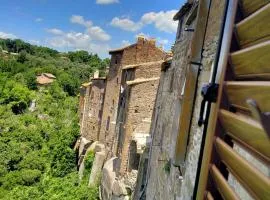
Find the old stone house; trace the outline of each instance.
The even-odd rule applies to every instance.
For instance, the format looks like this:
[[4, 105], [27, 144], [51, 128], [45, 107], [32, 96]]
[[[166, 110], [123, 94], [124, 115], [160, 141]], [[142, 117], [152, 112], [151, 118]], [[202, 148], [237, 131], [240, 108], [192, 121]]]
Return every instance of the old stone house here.
[[[128, 173], [134, 170], [132, 175], [133, 182], [129, 180], [128, 187], [134, 190], [134, 184], [136, 181], [136, 172], [138, 169], [140, 159], [140, 155], [143, 151], [149, 135], [152, 113], [158, 85], [161, 68], [161, 65], [168, 55], [165, 51], [156, 46], [155, 40], [150, 40], [143, 37], [138, 37], [137, 43], [120, 50], [111, 51], [111, 53], [121, 52], [121, 78], [119, 95], [119, 99], [115, 121], [114, 132], [111, 149], [111, 154], [118, 157], [113, 157], [119, 166], [116, 170], [110, 167], [111, 160], [107, 161], [103, 170], [108, 175], [103, 177], [102, 182], [102, 195], [107, 198], [114, 196], [128, 195], [124, 192], [117, 192], [113, 189], [116, 185], [121, 184], [125, 185], [124, 181], [118, 181], [117, 179], [125, 178], [125, 180], [129, 179]], [[108, 179], [113, 181], [108, 185]]]
[[96, 158], [102, 161], [96, 165], [103, 168], [100, 190], [101, 199], [136, 199], [158, 200], [171, 199], [175, 200], [198, 199], [268, 199], [270, 195], [270, 170], [269, 163], [270, 157], [269, 98], [270, 90], [269, 79], [270, 45], [269, 41], [270, 29], [265, 19], [270, 18], [270, 1], [258, 0], [189, 0], [183, 5], [173, 19], [179, 22], [172, 58], [158, 48], [154, 47], [154, 41], [139, 38], [136, 44], [110, 52], [112, 56], [110, 69], [108, 76], [111, 82], [107, 83], [100, 135], [100, 140], [104, 145]]
[[[201, 0], [199, 1], [188, 1], [173, 18], [179, 21], [177, 36], [173, 51], [174, 55], [172, 61], [164, 65], [164, 69], [161, 75], [151, 128], [152, 139], [148, 156], [148, 166], [140, 166], [139, 173], [147, 170], [147, 174], [139, 174], [138, 177], [146, 176], [144, 180], [139, 181], [137, 187], [139, 192], [135, 194], [134, 199], [199, 199], [266, 199], [270, 198], [269, 159], [270, 140], [267, 136], [267, 128], [256, 115], [264, 115], [253, 110], [257, 107], [255, 101], [262, 107], [266, 106], [269, 92], [269, 82], [263, 82], [265, 93], [260, 95], [255, 94], [255, 87], [259, 89], [260, 81], [270, 80], [264, 76], [270, 70], [263, 67], [270, 59], [263, 56], [269, 48], [265, 52], [259, 49], [270, 45], [266, 35], [270, 33], [270, 29], [263, 26], [265, 22], [259, 20], [265, 17], [270, 17], [269, 1], [230, 0], [226, 1], [214, 0]], [[249, 98], [253, 98], [253, 108], [245, 103]], [[251, 142], [251, 136], [261, 144], [258, 146]], [[261, 33], [253, 31], [260, 27]], [[244, 169], [253, 175], [248, 175], [243, 171]], [[250, 115], [249, 109], [257, 114]], [[260, 149], [260, 145], [265, 145], [265, 149]], [[261, 125], [256, 124], [258, 119]], [[248, 66], [258, 67], [252, 69]], [[220, 113], [218, 119], [216, 113]], [[266, 161], [264, 155], [268, 155]]]

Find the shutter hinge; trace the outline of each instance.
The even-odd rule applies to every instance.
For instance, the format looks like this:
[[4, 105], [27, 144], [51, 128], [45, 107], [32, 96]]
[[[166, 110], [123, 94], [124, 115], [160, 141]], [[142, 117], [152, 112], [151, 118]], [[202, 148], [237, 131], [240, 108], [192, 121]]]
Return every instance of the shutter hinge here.
[[201, 90], [201, 94], [203, 97], [203, 99], [201, 103], [200, 114], [198, 122], [198, 125], [201, 126], [205, 123], [204, 115], [205, 107], [206, 102], [213, 103], [211, 102], [216, 102], [217, 98], [219, 85], [215, 83], [210, 83], [205, 85], [204, 85]]

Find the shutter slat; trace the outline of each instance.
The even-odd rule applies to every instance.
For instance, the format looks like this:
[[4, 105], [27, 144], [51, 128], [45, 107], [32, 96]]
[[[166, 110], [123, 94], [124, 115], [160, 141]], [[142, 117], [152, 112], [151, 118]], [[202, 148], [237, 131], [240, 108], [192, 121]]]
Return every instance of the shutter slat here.
[[251, 195], [257, 199], [267, 199], [270, 195], [270, 182], [269, 178], [265, 176], [259, 171], [254, 167], [235, 152], [232, 148], [219, 138], [217, 138], [215, 142], [215, 145], [218, 153], [221, 159], [227, 167], [228, 169], [236, 178], [246, 189]]
[[257, 11], [236, 25], [239, 43], [241, 47], [244, 47], [252, 45], [257, 44], [260, 42], [265, 41], [270, 39], [270, 23], [267, 23], [267, 21], [270, 17], [270, 4], [268, 4]]
[[270, 49], [270, 39], [269, 41], [261, 43], [257, 45], [241, 50], [231, 54], [231, 61], [234, 72], [236, 76], [236, 78], [260, 78], [264, 79], [268, 77], [269, 79], [270, 75], [270, 53], [269, 55]]
[[227, 181], [223, 176], [220, 171], [219, 171], [215, 165], [212, 165], [211, 168], [210, 172], [213, 179], [215, 183], [216, 187], [222, 196], [224, 200], [239, 200], [239, 198], [232, 189], [229, 185]]
[[269, 140], [267, 135], [261, 125], [257, 122], [251, 119], [247, 119], [247, 117], [235, 114], [225, 110], [221, 110], [219, 113], [219, 118], [222, 124], [228, 135], [229, 135], [235, 140], [243, 144], [260, 155], [263, 159], [269, 162], [270, 162], [270, 140]]
[[250, 82], [246, 81], [229, 81], [225, 83], [226, 91], [231, 105], [241, 109], [248, 110], [247, 99], [253, 99], [256, 101], [260, 108], [262, 112], [269, 112], [270, 110], [270, 82], [264, 81], [254, 81]]
[[208, 191], [207, 190], [206, 199], [207, 200], [214, 200], [214, 198], [212, 194]]
[[270, 0], [242, 0], [242, 5], [243, 11], [246, 17], [247, 16], [251, 14], [265, 5], [270, 2]]

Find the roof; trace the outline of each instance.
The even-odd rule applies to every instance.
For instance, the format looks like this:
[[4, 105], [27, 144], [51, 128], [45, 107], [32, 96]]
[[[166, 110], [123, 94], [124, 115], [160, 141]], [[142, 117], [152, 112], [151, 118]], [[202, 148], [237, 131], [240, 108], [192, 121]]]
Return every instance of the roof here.
[[96, 78], [91, 78], [91, 80], [106, 80], [108, 78], [104, 77], [100, 77]]
[[40, 76], [37, 76], [36, 80], [38, 84], [43, 85], [49, 84], [55, 81], [53, 80], [55, 79], [52, 79], [42, 75], [38, 75]]
[[139, 67], [143, 66], [147, 66], [155, 64], [160, 64], [164, 62], [164, 60], [158, 60], [160, 61], [155, 61], [149, 62], [139, 63], [130, 65], [126, 65], [122, 67], [122, 70], [130, 69]]
[[42, 73], [43, 75], [47, 77], [52, 79], [56, 79], [56, 78], [53, 74], [49, 73]]
[[91, 82], [86, 82], [88, 83], [83, 83], [82, 85], [83, 87], [87, 87], [91, 85], [93, 83]]
[[131, 81], [127, 81], [126, 83], [127, 85], [131, 85], [143, 83], [153, 81], [159, 80], [161, 78], [157, 77], [152, 77], [154, 78], [139, 78]]
[[175, 15], [173, 18], [173, 20], [177, 21], [178, 20], [183, 17], [186, 13], [188, 13], [191, 8], [193, 4], [188, 2], [187, 1]]
[[123, 51], [126, 49], [136, 45], [137, 44], [133, 44], [120, 48], [112, 50], [109, 51], [109, 55], [110, 54]]

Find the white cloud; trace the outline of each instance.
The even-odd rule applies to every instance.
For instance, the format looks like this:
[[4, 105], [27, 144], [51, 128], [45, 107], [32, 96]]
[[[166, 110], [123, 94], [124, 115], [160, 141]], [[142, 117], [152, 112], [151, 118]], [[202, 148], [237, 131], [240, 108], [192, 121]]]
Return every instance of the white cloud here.
[[93, 26], [93, 22], [89, 20], [85, 20], [83, 16], [77, 15], [72, 15], [72, 17], [70, 19], [71, 23], [74, 23], [82, 25], [82, 26], [86, 27], [86, 31], [85, 29], [86, 34], [88, 34], [92, 40], [105, 41], [107, 41], [111, 39], [111, 36], [104, 31], [101, 27], [97, 26]]
[[2, 32], [0, 30], [0, 38], [5, 39], [9, 38], [10, 39], [14, 39], [18, 37], [14, 35], [14, 34]]
[[157, 13], [153, 12], [147, 13], [143, 15], [141, 19], [142, 23], [147, 24], [154, 24], [155, 26], [158, 30], [170, 33], [172, 33], [176, 32], [177, 28], [177, 21], [176, 23], [173, 19], [173, 16], [176, 14], [177, 10], [173, 10], [169, 11], [161, 11]]
[[82, 33], [78, 32], [69, 32], [61, 36], [57, 36], [48, 40], [48, 42], [49, 46], [66, 51], [73, 50], [85, 50], [92, 53], [96, 53], [103, 57], [106, 57], [110, 48], [108, 44], [106, 43], [101, 43], [93, 41], [89, 35], [87, 34]]
[[115, 27], [117, 27], [127, 31], [135, 32], [141, 29], [143, 25], [141, 22], [137, 22], [137, 23], [133, 21], [128, 18], [120, 18], [116, 17], [114, 18], [113, 18], [110, 24]]
[[77, 15], [72, 15], [72, 17], [70, 19], [71, 23], [76, 23], [82, 25], [86, 27], [91, 27], [93, 25], [92, 21], [88, 20], [85, 20], [83, 16]]
[[145, 13], [138, 22], [135, 22], [128, 18], [124, 18], [114, 17], [111, 22], [110, 24], [115, 27], [121, 28], [123, 30], [135, 32], [139, 30], [144, 26], [151, 24], [152, 24], [160, 31], [171, 33], [175, 33], [177, 29], [177, 24], [178, 23], [173, 20], [173, 16], [176, 14], [177, 10], [169, 10], [171, 11], [167, 11], [153, 12]]
[[44, 20], [41, 18], [37, 18], [36, 17], [35, 22], [42, 22]]
[[110, 40], [111, 38], [111, 36], [104, 31], [104, 30], [97, 26], [95, 26], [88, 28], [87, 31], [86, 31], [93, 40], [106, 41]]
[[161, 45], [165, 45], [169, 44], [169, 40], [167, 39], [165, 39], [158, 37], [157, 40]]
[[121, 44], [123, 45], [121, 46], [129, 46], [131, 44], [130, 41], [126, 40], [122, 40]]
[[30, 43], [36, 45], [40, 45], [40, 41], [38, 40], [31, 40], [33, 39], [29, 40]]
[[96, 0], [96, 4], [100, 4], [107, 5], [108, 4], [119, 3], [119, 1], [117, 0]]
[[106, 57], [110, 48], [106, 42], [110, 40], [111, 36], [105, 32], [102, 28], [98, 26], [94, 26], [93, 22], [89, 20], [84, 19], [84, 17], [79, 15], [72, 15], [70, 19], [70, 23], [78, 24], [84, 27], [84, 31], [80, 32], [76, 32], [72, 31], [68, 32], [65, 32], [59, 29], [54, 28], [52, 29], [47, 29], [47, 33], [48, 32], [54, 35], [53, 37], [47, 40], [47, 44], [52, 47], [56, 48], [61, 51], [84, 50], [92, 53], [96, 53], [103, 57]]
[[50, 29], [46, 29], [47, 32], [55, 35], [63, 35], [64, 33], [62, 30], [54, 28]]

